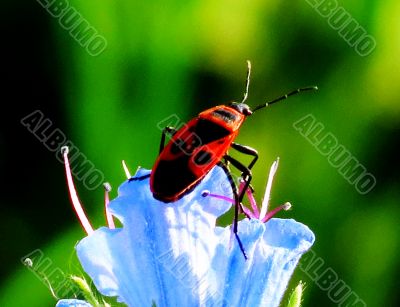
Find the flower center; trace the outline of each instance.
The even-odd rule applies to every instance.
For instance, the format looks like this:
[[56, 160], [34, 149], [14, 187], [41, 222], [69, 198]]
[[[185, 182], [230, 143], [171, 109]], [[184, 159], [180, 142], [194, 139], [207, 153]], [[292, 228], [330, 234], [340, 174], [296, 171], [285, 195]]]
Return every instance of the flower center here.
[[[268, 212], [268, 207], [273, 180], [277, 170], [279, 163], [279, 157], [272, 165], [270, 170], [266, 188], [262, 205], [260, 211], [253, 194], [251, 188], [247, 188], [246, 192], [251, 208], [247, 207], [240, 203], [240, 208], [245, 215], [250, 218], [258, 219], [264, 223], [268, 221], [280, 211], [284, 210], [286, 211], [291, 208], [291, 203], [287, 202], [275, 208]], [[236, 205], [235, 200], [231, 198], [221, 195], [214, 194], [206, 190], [202, 192], [202, 197], [212, 197], [230, 202], [234, 205]], [[242, 179], [239, 186], [239, 194], [243, 191], [245, 185]]]

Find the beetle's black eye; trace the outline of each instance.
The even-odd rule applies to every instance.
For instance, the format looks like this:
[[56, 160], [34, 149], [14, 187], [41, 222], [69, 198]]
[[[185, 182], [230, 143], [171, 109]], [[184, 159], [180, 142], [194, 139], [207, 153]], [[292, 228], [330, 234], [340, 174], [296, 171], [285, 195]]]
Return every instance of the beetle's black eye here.
[[235, 103], [235, 102], [230, 105], [231, 109], [232, 108], [246, 116], [248, 116], [252, 114], [252, 112], [250, 108], [247, 104], [241, 103]]
[[248, 116], [252, 115], [252, 112], [250, 108], [244, 108], [243, 110], [243, 114], [246, 116]]

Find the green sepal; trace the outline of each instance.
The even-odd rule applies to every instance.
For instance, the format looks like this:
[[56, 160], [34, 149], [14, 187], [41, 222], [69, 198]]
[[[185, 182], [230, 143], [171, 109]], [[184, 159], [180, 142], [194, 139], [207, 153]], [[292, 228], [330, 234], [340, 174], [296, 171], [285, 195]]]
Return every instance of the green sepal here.
[[290, 296], [287, 306], [288, 307], [300, 307], [301, 305], [302, 296], [304, 287], [304, 285], [302, 281], [299, 282], [299, 283], [293, 291], [291, 295]]

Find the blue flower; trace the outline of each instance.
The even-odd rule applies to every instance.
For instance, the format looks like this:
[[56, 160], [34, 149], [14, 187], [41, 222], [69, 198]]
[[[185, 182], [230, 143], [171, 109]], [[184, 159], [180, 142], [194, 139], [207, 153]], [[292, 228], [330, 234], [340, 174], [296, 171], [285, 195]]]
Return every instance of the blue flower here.
[[219, 251], [215, 256], [216, 263], [213, 267], [218, 271], [221, 283], [220, 287], [223, 298], [225, 304], [220, 306], [278, 306], [290, 278], [301, 255], [309, 249], [314, 241], [314, 236], [308, 227], [291, 219], [280, 219], [274, 218], [265, 223], [256, 219], [245, 219], [239, 223], [239, 234], [248, 255], [248, 260], [244, 261], [237, 246], [231, 251], [224, 246], [224, 250]]
[[[116, 296], [118, 301], [123, 302], [130, 306], [151, 306], [154, 301], [158, 307], [169, 306], [278, 306], [289, 279], [301, 255], [308, 250], [314, 241], [314, 236], [307, 226], [293, 220], [271, 219], [265, 224], [261, 218], [245, 219], [238, 224], [239, 234], [249, 259], [245, 260], [236, 241], [232, 239], [231, 227], [215, 227], [216, 219], [230, 209], [231, 203], [223, 199], [202, 196], [205, 190], [210, 191], [214, 195], [222, 195], [228, 199], [233, 197], [229, 182], [224, 171], [218, 165], [209, 173], [195, 189], [177, 202], [167, 204], [154, 199], [149, 188], [148, 180], [125, 182], [119, 189], [119, 196], [108, 205], [110, 212], [121, 221], [124, 227], [113, 229], [103, 227], [91, 233], [76, 246], [77, 253], [84, 270], [89, 274], [98, 290], [105, 296]], [[141, 168], [134, 177], [146, 175], [150, 172]]]
[[[81, 240], [76, 247], [78, 257], [85, 271], [92, 279], [98, 290], [105, 296], [116, 296], [117, 300], [130, 306], [152, 306], [154, 302], [158, 307], [169, 306], [278, 306], [294, 269], [302, 254], [310, 248], [314, 241], [314, 235], [307, 226], [293, 220], [272, 218], [278, 211], [291, 207], [288, 203], [267, 212], [273, 178], [278, 166], [278, 160], [272, 166], [262, 206], [260, 212], [250, 189], [246, 192], [252, 209], [243, 206], [243, 211], [248, 217], [238, 223], [239, 235], [248, 256], [246, 261], [236, 239], [233, 240], [231, 227], [216, 227], [216, 219], [229, 210], [233, 203], [231, 186], [224, 170], [218, 166], [211, 170], [195, 189], [176, 202], [167, 204], [154, 199], [149, 187], [148, 179], [127, 181], [120, 186], [117, 198], [109, 203], [108, 198], [109, 187], [106, 188], [106, 213], [108, 226], [94, 230], [86, 216], [75, 190], [67, 157], [68, 151], [65, 147], [63, 152], [71, 198], [80, 221], [88, 236]], [[75, 300], [61, 300], [57, 306], [70, 306], [74, 304], [90, 304]], [[151, 171], [140, 169], [134, 177], [141, 177], [148, 175]], [[124, 227], [115, 229], [113, 217], [118, 218]], [[130, 173], [124, 165], [128, 178]], [[243, 189], [243, 182], [238, 188]]]
[[[231, 204], [225, 201], [202, 197], [201, 192], [206, 189], [215, 191], [224, 195], [233, 196], [223, 169], [217, 167], [191, 192], [177, 202], [166, 204], [154, 199], [150, 190], [148, 180], [125, 182], [119, 189], [119, 196], [109, 204], [110, 212], [125, 225], [119, 229], [100, 228], [81, 241], [76, 247], [79, 258], [84, 269], [91, 277], [98, 290], [106, 296], [117, 296], [118, 300], [132, 306], [151, 306], [153, 300], [157, 306], [200, 306], [208, 297], [208, 291], [212, 291], [209, 281], [218, 281], [218, 277], [210, 268], [214, 258], [217, 246], [221, 245], [220, 236], [215, 231], [216, 218], [230, 209]], [[146, 175], [150, 172], [141, 168], [134, 177]]]
[[62, 299], [57, 302], [56, 307], [92, 307], [92, 305], [82, 300], [74, 299]]

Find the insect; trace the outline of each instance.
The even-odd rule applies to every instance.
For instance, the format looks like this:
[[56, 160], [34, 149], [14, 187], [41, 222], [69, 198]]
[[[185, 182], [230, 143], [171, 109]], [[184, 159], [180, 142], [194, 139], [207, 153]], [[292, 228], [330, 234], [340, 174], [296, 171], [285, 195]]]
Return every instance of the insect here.
[[[238, 215], [242, 200], [252, 178], [251, 170], [258, 158], [258, 153], [255, 149], [234, 142], [245, 119], [256, 111], [303, 91], [316, 90], [315, 86], [300, 88], [280, 97], [251, 109], [245, 102], [247, 101], [251, 70], [251, 62], [247, 61], [248, 65], [245, 92], [241, 102], [233, 102], [228, 105], [221, 105], [213, 107], [202, 112], [178, 130], [173, 127], [165, 127], [162, 132], [159, 155], [152, 169], [150, 176], [150, 188], [155, 198], [164, 202], [172, 202], [178, 200], [195, 187], [215, 165], [221, 165], [226, 172], [231, 183], [236, 205], [233, 230], [242, 251], [246, 257], [241, 241], [237, 234]], [[228, 164], [238, 169], [245, 183], [243, 189], [239, 192], [227, 166]], [[245, 165], [227, 153], [230, 148], [252, 157], [251, 163]], [[165, 144], [167, 134], [171, 135], [171, 139]], [[137, 180], [143, 178], [133, 178], [130, 180]]]

